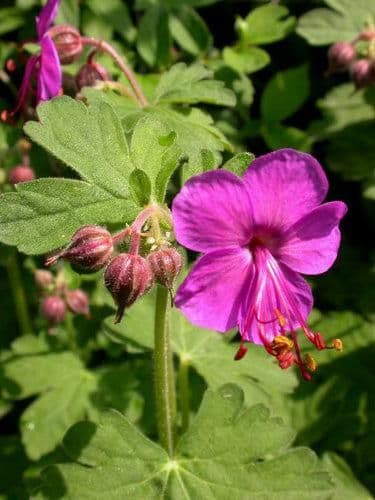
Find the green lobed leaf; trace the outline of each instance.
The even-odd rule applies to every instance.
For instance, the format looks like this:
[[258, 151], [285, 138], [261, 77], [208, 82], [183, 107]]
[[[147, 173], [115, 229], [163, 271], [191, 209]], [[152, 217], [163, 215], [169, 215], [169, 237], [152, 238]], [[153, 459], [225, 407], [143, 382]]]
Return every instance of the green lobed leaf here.
[[[298, 382], [293, 371], [282, 372], [273, 359], [257, 346], [250, 346], [247, 355], [240, 361], [234, 361], [234, 357], [238, 347], [237, 343], [228, 343], [224, 335], [208, 330], [199, 329], [190, 324], [178, 310], [171, 310], [171, 340], [173, 349], [177, 356], [196, 370], [203, 378], [210, 388], [216, 389], [223, 384], [231, 382], [239, 384], [244, 390], [247, 404], [264, 403], [272, 407], [281, 414], [286, 410], [283, 401], [283, 394], [291, 393]], [[109, 331], [110, 337], [118, 341], [129, 342], [135, 346], [153, 350], [153, 329], [154, 293], [149, 293], [126, 312], [126, 316], [123, 322], [117, 325], [113, 325], [113, 315], [105, 319], [105, 328]]]
[[328, 474], [322, 470], [315, 455], [308, 449], [284, 451], [291, 441], [293, 434], [279, 419], [271, 418], [267, 409], [261, 405], [244, 409], [242, 392], [238, 386], [226, 385], [216, 392], [207, 391], [198, 414], [189, 430], [178, 442], [174, 459], [170, 458], [162, 448], [145, 437], [125, 418], [116, 412], [106, 413], [98, 427], [88, 423], [79, 423], [67, 433], [64, 442], [67, 453], [79, 463], [71, 464], [62, 464], [46, 469], [42, 476], [43, 484], [37, 498], [72, 498], [89, 499], [100, 498], [113, 500], [127, 498], [139, 499], [152, 498], [214, 498], [218, 500], [226, 500], [229, 496], [235, 500], [251, 499], [256, 495], [261, 498], [296, 499], [328, 499], [333, 491]]
[[148, 65], [152, 67], [168, 65], [171, 55], [171, 37], [169, 29], [168, 12], [163, 5], [156, 4], [150, 7], [143, 16], [139, 24], [137, 43], [137, 49], [142, 57]]
[[265, 89], [261, 97], [261, 113], [263, 121], [275, 122], [283, 120], [295, 113], [303, 104], [307, 98], [310, 92], [309, 73], [309, 69], [306, 64], [301, 66], [276, 73], [273, 77], [267, 84]]
[[171, 34], [174, 39], [181, 48], [192, 55], [197, 56], [202, 53], [208, 51], [212, 44], [212, 37], [208, 28], [204, 21], [197, 12], [187, 5], [179, 5], [178, 7], [170, 12], [169, 25]]
[[262, 49], [257, 47], [237, 46], [232, 47], [225, 47], [223, 51], [223, 58], [226, 64], [237, 71], [249, 74], [256, 72], [268, 65], [270, 62], [270, 57], [268, 53]]
[[162, 75], [155, 90], [154, 99], [155, 105], [159, 102], [170, 103], [181, 103], [194, 104], [200, 102], [225, 106], [235, 106], [235, 95], [230, 89], [226, 88], [223, 82], [212, 79], [213, 73], [202, 65], [198, 63], [188, 66], [184, 63], [177, 63], [167, 72]]
[[297, 33], [304, 37], [311, 45], [325, 45], [340, 41], [352, 41], [364, 29], [374, 24], [375, 18], [375, 0], [357, 0], [354, 2], [350, 0], [326, 0], [326, 4], [334, 10], [323, 8], [315, 9], [301, 16], [298, 22]]
[[0, 197], [0, 238], [3, 243], [17, 246], [20, 251], [30, 254], [41, 254], [55, 249], [67, 243], [76, 229], [85, 224], [92, 224], [124, 222], [133, 220], [139, 210], [133, 200], [116, 197], [110, 193], [94, 185], [82, 181], [58, 178], [43, 178], [27, 183], [18, 184], [15, 193], [6, 193]]
[[283, 6], [275, 4], [263, 5], [252, 10], [245, 19], [237, 18], [236, 23], [236, 27], [239, 33], [241, 40], [247, 43], [255, 44], [259, 45], [271, 43], [283, 39], [293, 31], [296, 24], [296, 20], [294, 16], [289, 16], [289, 12], [287, 8]]
[[[85, 369], [80, 360], [69, 352], [50, 352], [41, 341], [35, 342], [31, 336], [29, 342], [15, 345], [15, 354], [0, 365], [0, 386], [1, 394], [8, 399], [23, 399], [33, 396], [38, 396], [24, 411], [20, 419], [22, 440], [28, 456], [34, 460], [51, 451], [58, 445], [67, 429], [76, 422], [88, 416], [93, 420], [97, 420], [100, 411], [109, 407], [125, 411], [132, 421], [138, 421], [142, 418], [144, 399], [140, 392], [138, 377], [140, 370], [145, 375], [148, 369], [144, 364], [141, 369], [137, 364], [131, 363], [108, 367], [104, 366], [95, 372]], [[24, 351], [21, 355], [22, 347]]]

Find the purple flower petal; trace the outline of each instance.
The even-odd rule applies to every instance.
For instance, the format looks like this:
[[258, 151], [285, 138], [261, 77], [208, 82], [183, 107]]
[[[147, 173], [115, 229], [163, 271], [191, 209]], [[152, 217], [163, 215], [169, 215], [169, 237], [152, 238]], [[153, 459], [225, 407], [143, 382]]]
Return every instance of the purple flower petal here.
[[40, 12], [39, 16], [36, 19], [36, 24], [38, 36], [41, 40], [49, 28], [52, 24], [57, 15], [59, 4], [59, 0], [48, 0], [46, 4]]
[[241, 334], [245, 340], [259, 344], [271, 343], [275, 336], [283, 333], [283, 328], [279, 321], [279, 314], [286, 320], [285, 328], [288, 331], [295, 330], [305, 323], [313, 305], [313, 299], [311, 289], [307, 282], [297, 273], [276, 261], [266, 249], [260, 259], [256, 257], [255, 274], [252, 285], [248, 290], [246, 298], [242, 303], [239, 314], [239, 326]]
[[285, 236], [278, 254], [278, 259], [295, 271], [313, 275], [322, 273], [328, 270], [332, 265], [336, 259], [340, 242], [340, 232], [338, 228], [338, 224], [347, 211], [347, 206], [343, 203], [338, 201], [324, 204], [318, 207], [303, 217], [290, 228]]
[[56, 48], [50, 37], [44, 36], [40, 42], [41, 48], [40, 61], [40, 65], [38, 77], [38, 87], [37, 98], [38, 102], [47, 100], [58, 95], [62, 85], [62, 72]]
[[21, 86], [18, 94], [16, 107], [12, 111], [9, 115], [13, 115], [16, 113], [25, 105], [29, 91], [30, 87], [30, 82], [32, 78], [34, 71], [36, 65], [39, 59], [39, 55], [34, 55], [29, 58], [26, 65]]
[[192, 323], [198, 326], [224, 332], [237, 325], [239, 309], [242, 301], [246, 295], [246, 290], [250, 286], [252, 273], [251, 265], [252, 261], [250, 251], [238, 248], [229, 248], [209, 253], [198, 259], [188, 276], [179, 288], [175, 300], [176, 304]]
[[258, 225], [282, 230], [295, 222], [320, 204], [325, 197], [328, 189], [328, 181], [320, 165], [311, 155], [290, 149], [283, 149], [262, 156], [254, 160], [246, 172], [244, 178], [247, 184], [253, 208], [254, 220]]
[[225, 170], [215, 170], [197, 176], [189, 180], [184, 186], [173, 202], [173, 211], [174, 228], [177, 240], [186, 247], [199, 252], [205, 252], [232, 246], [242, 246], [249, 242], [252, 230], [252, 210], [246, 188], [242, 180], [233, 174]]

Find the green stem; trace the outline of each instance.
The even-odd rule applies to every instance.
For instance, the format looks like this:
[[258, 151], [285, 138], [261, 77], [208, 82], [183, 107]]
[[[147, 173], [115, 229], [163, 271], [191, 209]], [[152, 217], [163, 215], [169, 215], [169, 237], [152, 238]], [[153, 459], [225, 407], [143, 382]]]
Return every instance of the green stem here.
[[29, 314], [25, 291], [23, 285], [17, 257], [16, 253], [12, 253], [8, 258], [6, 262], [6, 267], [15, 305], [17, 318], [22, 335], [34, 334], [31, 320]]
[[181, 428], [183, 434], [188, 428], [189, 424], [190, 412], [190, 404], [189, 381], [189, 363], [181, 359], [179, 367], [179, 375], [178, 373], [179, 381], [179, 392], [181, 415], [182, 415]]
[[173, 456], [174, 448], [175, 416], [175, 396], [172, 351], [170, 345], [169, 326], [169, 313], [168, 315], [169, 304], [168, 289], [157, 284], [157, 291], [155, 311], [154, 336], [155, 349], [154, 350], [154, 370], [155, 396], [157, 420], [159, 439], [161, 444], [171, 456]]

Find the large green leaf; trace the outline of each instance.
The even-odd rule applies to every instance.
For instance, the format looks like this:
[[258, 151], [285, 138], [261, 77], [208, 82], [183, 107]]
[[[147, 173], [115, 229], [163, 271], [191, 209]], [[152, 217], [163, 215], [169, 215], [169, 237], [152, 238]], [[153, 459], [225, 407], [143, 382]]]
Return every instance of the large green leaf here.
[[225, 106], [235, 106], [235, 95], [231, 90], [225, 87], [223, 82], [212, 79], [213, 72], [207, 69], [202, 64], [195, 64], [187, 67], [183, 62], [175, 65], [167, 72], [162, 75], [158, 84], [155, 90], [154, 99], [155, 104], [159, 102], [187, 104], [192, 104], [200, 102]]
[[362, 30], [373, 25], [375, 20], [375, 0], [357, 0], [354, 2], [351, 0], [326, 0], [327, 5], [335, 10], [323, 8], [315, 9], [303, 15], [298, 22], [297, 32], [302, 36], [307, 39], [310, 44], [315, 45], [325, 45], [339, 41], [350, 41], [356, 38]]
[[261, 97], [261, 113], [263, 121], [274, 122], [282, 121], [296, 112], [303, 104], [309, 95], [310, 89], [308, 66], [304, 65], [299, 67], [286, 70], [275, 74], [272, 79], [268, 82], [264, 91]]
[[[232, 382], [242, 386], [248, 404], [261, 402], [273, 407], [279, 414], [284, 413], [283, 395], [291, 392], [298, 383], [294, 372], [282, 372], [275, 362], [258, 346], [250, 346], [247, 356], [240, 361], [234, 361], [234, 357], [239, 345], [228, 343], [224, 335], [211, 331], [200, 329], [191, 325], [178, 310], [172, 309], [171, 314], [171, 337], [173, 350], [179, 358], [192, 367], [204, 378], [208, 386], [215, 389], [225, 383]], [[129, 309], [123, 322], [117, 325], [113, 325], [113, 315], [106, 319], [105, 326], [111, 336], [118, 341], [129, 342], [138, 347], [153, 349], [153, 327], [154, 293], [150, 293]]]
[[41, 104], [38, 108], [38, 122], [34, 121], [28, 122], [25, 126], [25, 131], [33, 140], [49, 151], [55, 156], [78, 172], [83, 179], [103, 189], [114, 196], [124, 198], [128, 197], [128, 178], [133, 167], [129, 159], [129, 150], [121, 124], [112, 107], [103, 102], [97, 102], [87, 108], [82, 102], [64, 96]]
[[42, 475], [43, 485], [37, 498], [119, 499], [130, 498], [135, 500], [154, 499], [206, 498], [242, 500], [254, 498], [303, 499], [328, 499], [333, 492], [329, 475], [323, 471], [315, 455], [308, 449], [285, 450], [291, 442], [293, 434], [279, 419], [271, 418], [267, 409], [261, 405], [244, 409], [242, 391], [237, 386], [226, 385], [217, 392], [207, 391], [199, 412], [190, 429], [178, 442], [174, 458], [170, 458], [162, 448], [145, 437], [125, 418], [116, 412], [106, 413], [98, 427], [88, 423], [79, 423], [67, 433], [64, 442], [67, 453], [79, 463], [58, 465], [47, 469]]
[[[34, 460], [51, 451], [59, 444], [66, 430], [76, 422], [88, 416], [92, 419], [97, 419], [100, 411], [109, 407], [116, 408], [127, 413], [131, 420], [138, 421], [142, 418], [143, 399], [139, 392], [139, 384], [136, 374], [140, 369], [132, 363], [103, 368], [94, 372], [86, 370], [79, 359], [69, 352], [53, 352], [41, 341], [25, 337], [14, 345], [14, 355], [2, 363], [0, 374], [0, 389], [3, 396], [9, 399], [23, 399], [33, 396], [39, 396], [26, 408], [21, 417], [21, 429], [22, 439], [28, 456]], [[146, 367], [142, 366], [142, 372]]]
[[133, 200], [116, 197], [104, 190], [94, 185], [82, 181], [58, 178], [46, 178], [26, 183], [19, 184], [15, 193], [7, 193], [0, 197], [0, 240], [9, 245], [16, 245], [20, 251], [30, 254], [42, 254], [62, 246], [66, 243], [77, 228], [85, 224], [111, 223], [131, 221], [137, 214], [138, 208]]
[[258, 7], [251, 11], [245, 19], [237, 18], [236, 25], [240, 37], [243, 42], [259, 45], [271, 43], [282, 39], [289, 35], [294, 29], [296, 22], [295, 17], [289, 16], [289, 12], [287, 8], [283, 6], [274, 4], [270, 4]]

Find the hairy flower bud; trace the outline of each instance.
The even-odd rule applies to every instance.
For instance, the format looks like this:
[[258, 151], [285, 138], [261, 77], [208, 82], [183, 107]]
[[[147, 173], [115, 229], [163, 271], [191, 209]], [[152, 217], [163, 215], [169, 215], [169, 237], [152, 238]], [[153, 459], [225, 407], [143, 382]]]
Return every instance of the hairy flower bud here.
[[65, 317], [66, 311], [66, 305], [63, 299], [58, 295], [52, 295], [45, 298], [42, 302], [41, 307], [41, 311], [43, 315], [50, 325], [54, 325], [63, 321]]
[[80, 33], [72, 26], [65, 24], [57, 25], [49, 29], [48, 34], [52, 39], [56, 48], [61, 64], [69, 64], [77, 60], [81, 56], [83, 48]]
[[155, 277], [156, 282], [170, 289], [173, 287], [176, 278], [180, 272], [182, 267], [183, 261], [182, 257], [176, 249], [172, 247], [165, 247], [150, 253], [147, 258]]
[[35, 270], [34, 275], [35, 281], [38, 287], [42, 289], [45, 289], [52, 285], [54, 281], [54, 277], [52, 273], [50, 271], [43, 269], [39, 269]]
[[102, 81], [109, 80], [110, 77], [106, 69], [101, 65], [92, 61], [89, 61], [81, 67], [76, 76], [76, 83], [79, 90], [86, 86], [93, 86], [97, 80]]
[[346, 71], [354, 61], [356, 57], [356, 51], [352, 44], [348, 42], [337, 42], [330, 47], [328, 51], [329, 71], [332, 72]]
[[113, 252], [113, 242], [111, 234], [103, 227], [96, 225], [88, 225], [82, 227], [76, 231], [72, 238], [70, 243], [66, 249], [59, 253], [51, 257], [46, 260], [46, 266], [55, 263], [60, 257], [70, 262], [72, 266], [77, 272], [84, 273], [90, 273], [95, 272], [104, 267], [108, 262]]
[[373, 62], [368, 59], [364, 58], [360, 59], [353, 63], [350, 70], [352, 78], [356, 87], [361, 88], [369, 86], [375, 84], [375, 67]]
[[105, 285], [113, 297], [118, 307], [115, 319], [115, 323], [120, 322], [123, 316], [125, 308], [129, 307], [152, 287], [154, 280], [154, 276], [149, 263], [146, 259], [139, 255], [122, 253], [112, 260], [106, 269], [104, 276]]
[[68, 290], [65, 294], [68, 307], [70, 311], [76, 314], [80, 314], [84, 316], [88, 319], [90, 315], [89, 308], [89, 299], [87, 295], [84, 291], [80, 289], [74, 290]]
[[8, 179], [9, 183], [14, 185], [19, 183], [31, 181], [35, 179], [35, 173], [33, 169], [29, 166], [25, 165], [19, 165], [10, 170], [10, 171], [8, 175]]

